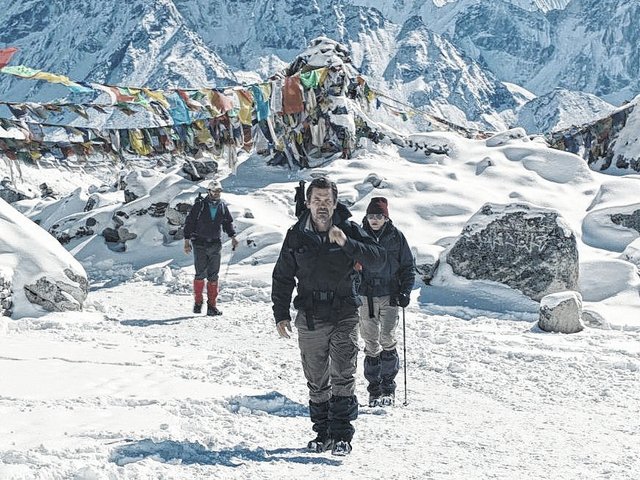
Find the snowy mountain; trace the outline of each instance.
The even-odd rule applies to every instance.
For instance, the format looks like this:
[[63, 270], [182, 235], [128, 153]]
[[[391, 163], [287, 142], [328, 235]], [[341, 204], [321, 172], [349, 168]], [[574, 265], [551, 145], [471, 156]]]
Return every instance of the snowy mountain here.
[[[168, 87], [209, 86], [235, 84], [235, 76], [213, 51], [189, 28], [171, 0], [120, 2], [65, 0], [31, 0], [27, 2], [13, 2], [0, 12], [0, 21], [4, 27], [0, 33], [0, 44], [19, 46], [20, 50], [12, 62], [67, 76], [74, 80], [133, 86]], [[13, 78], [2, 74], [0, 93], [3, 99], [17, 101], [27, 98], [33, 101], [50, 101], [55, 98], [68, 95], [67, 89], [47, 83]]]
[[420, 17], [416, 16], [407, 20], [396, 37], [397, 50], [389, 62], [383, 76], [392, 91], [399, 92], [414, 106], [427, 106], [443, 117], [462, 124], [469, 120], [500, 129], [504, 127], [502, 120], [495, 113], [515, 108], [517, 103], [510, 91], [489, 72], [482, 69], [480, 65], [468, 58], [443, 37], [434, 33], [427, 28]]
[[523, 127], [528, 133], [546, 133], [567, 128], [576, 125], [582, 125], [607, 116], [615, 110], [614, 106], [593, 95], [579, 92], [557, 89], [550, 93], [533, 99], [519, 108], [514, 124]]
[[637, 72], [640, 64], [640, 50], [635, 26], [640, 19], [640, 8], [636, 2], [581, 0], [498, 0], [490, 2], [480, 2], [476, 0], [436, 0], [424, 2], [397, 1], [381, 2], [374, 0], [353, 0], [356, 4], [378, 7], [385, 17], [396, 23], [402, 23], [412, 16], [419, 15], [430, 29], [446, 36], [459, 48], [488, 68], [501, 80], [520, 85], [540, 95], [558, 88], [583, 91], [597, 95], [614, 104], [633, 98], [640, 88]]
[[640, 45], [636, 26], [640, 20], [640, 7], [637, 2], [620, 2], [616, 0], [582, 0], [546, 2], [496, 0], [492, 2], [480, 2], [473, 0], [458, 0], [453, 2], [426, 2], [414, 5], [407, 11], [408, 2], [394, 2], [390, 17], [398, 21], [416, 14], [421, 15], [428, 27], [438, 33], [448, 35], [453, 43], [491, 70], [501, 80], [520, 85], [537, 94], [544, 94], [556, 88], [582, 91], [597, 95], [614, 104], [633, 98], [640, 89], [640, 81], [637, 74], [640, 63]]
[[[0, 12], [0, 21], [6, 27], [0, 35], [0, 42], [22, 48], [13, 61], [81, 80], [130, 85], [167, 86], [223, 85], [249, 79], [266, 78], [292, 60], [312, 39], [322, 34], [345, 44], [351, 49], [354, 65], [386, 91], [393, 92], [403, 100], [459, 123], [472, 122], [489, 129], [507, 127], [504, 114], [517, 102], [496, 80], [518, 84], [540, 95], [559, 87], [593, 93], [616, 103], [637, 91], [638, 44], [631, 30], [639, 11], [633, 4], [619, 6], [613, 2], [515, 1], [480, 2], [465, 0], [416, 3], [401, 1], [392, 2], [317, 0], [313, 2], [254, 0], [231, 1], [227, 0], [136, 0], [124, 6], [115, 1], [32, 0], [14, 4]], [[0, 95], [8, 100], [48, 100], [69, 94], [62, 87], [1, 76]]]

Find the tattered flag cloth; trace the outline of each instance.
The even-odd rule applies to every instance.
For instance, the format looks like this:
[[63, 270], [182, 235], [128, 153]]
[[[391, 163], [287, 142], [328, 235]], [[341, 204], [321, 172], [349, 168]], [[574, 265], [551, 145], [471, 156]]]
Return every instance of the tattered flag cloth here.
[[271, 115], [270, 104], [269, 100], [271, 95], [271, 86], [268, 82], [263, 84], [253, 85], [250, 88], [253, 98], [253, 103], [255, 106], [256, 121], [260, 121], [264, 120]]
[[24, 78], [31, 78], [35, 75], [41, 71], [36, 69], [35, 69], [22, 65], [18, 65], [16, 66], [7, 66], [3, 67], [0, 71], [3, 73], [21, 77]]
[[10, 61], [11, 57], [18, 51], [18, 49], [14, 47], [10, 47], [5, 49], [0, 49], [0, 68], [2, 68], [6, 66]]
[[16, 66], [4, 66], [0, 71], [0, 72], [24, 78], [43, 80], [53, 83], [60, 83], [70, 88], [72, 91], [80, 93], [88, 93], [93, 91], [93, 89], [72, 81], [66, 76], [49, 73], [27, 67], [23, 65], [18, 65]]
[[242, 89], [236, 90], [237, 97], [240, 104], [240, 108], [238, 116], [242, 124], [248, 125], [252, 125], [253, 101], [253, 96], [252, 92]]
[[283, 113], [288, 114], [299, 113], [304, 111], [303, 94], [300, 77], [286, 77], [283, 90]]
[[177, 92], [173, 92], [168, 98], [170, 105], [169, 112], [173, 121], [175, 125], [186, 124], [191, 123], [191, 118], [189, 110], [187, 106], [181, 97]]

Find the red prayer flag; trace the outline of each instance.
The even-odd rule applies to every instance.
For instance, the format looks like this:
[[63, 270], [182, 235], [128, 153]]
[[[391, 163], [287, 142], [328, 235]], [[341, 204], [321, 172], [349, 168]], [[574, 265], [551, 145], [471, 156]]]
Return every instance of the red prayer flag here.
[[288, 114], [298, 113], [304, 111], [303, 92], [299, 76], [294, 77], [286, 77], [283, 89], [283, 113]]
[[0, 68], [2, 68], [6, 66], [9, 62], [11, 58], [18, 50], [18, 48], [14, 47], [8, 47], [10, 48], [2, 49], [0, 51]]

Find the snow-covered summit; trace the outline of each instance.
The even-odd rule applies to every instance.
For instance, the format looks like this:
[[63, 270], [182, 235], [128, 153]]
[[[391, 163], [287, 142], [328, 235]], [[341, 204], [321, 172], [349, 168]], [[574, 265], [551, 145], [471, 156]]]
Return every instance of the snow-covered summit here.
[[552, 92], [535, 98], [518, 109], [515, 124], [523, 128], [529, 133], [548, 133], [553, 131], [586, 124], [609, 115], [614, 111], [616, 107], [591, 94], [561, 89], [557, 89]]

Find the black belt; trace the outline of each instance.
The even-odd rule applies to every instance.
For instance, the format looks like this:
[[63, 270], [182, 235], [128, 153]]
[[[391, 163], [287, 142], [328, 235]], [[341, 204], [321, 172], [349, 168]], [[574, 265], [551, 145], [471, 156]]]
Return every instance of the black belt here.
[[312, 293], [312, 298], [315, 304], [316, 303], [332, 303], [335, 296], [335, 292], [333, 291], [315, 291], [315, 289]]

